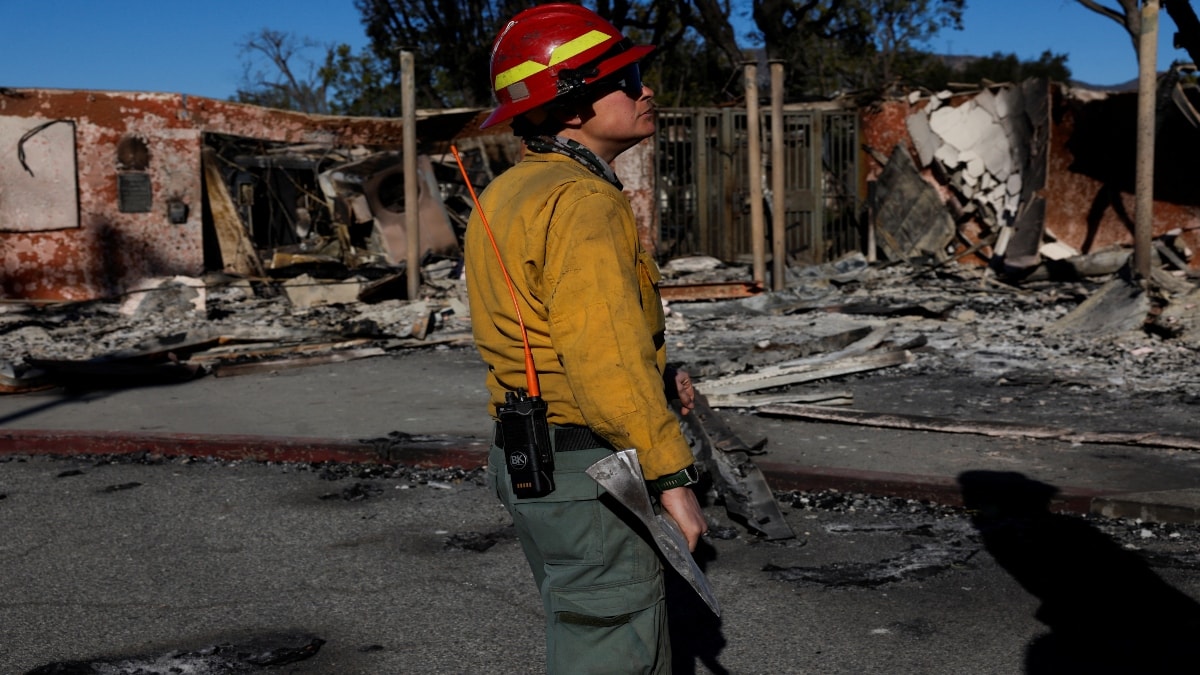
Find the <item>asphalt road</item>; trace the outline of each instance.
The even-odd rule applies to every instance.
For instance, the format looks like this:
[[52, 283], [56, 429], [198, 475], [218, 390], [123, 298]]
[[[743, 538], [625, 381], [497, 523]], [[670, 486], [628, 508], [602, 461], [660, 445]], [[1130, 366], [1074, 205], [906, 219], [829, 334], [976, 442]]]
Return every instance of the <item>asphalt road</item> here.
[[[36, 457], [0, 460], [0, 570], [0, 673], [23, 673], [47, 664], [84, 660], [98, 673], [168, 672], [188, 659], [235, 659], [238, 652], [285, 654], [297, 645], [317, 652], [269, 672], [379, 675], [383, 673], [535, 673], [541, 671], [541, 609], [507, 516], [474, 474], [389, 472], [351, 476], [306, 466], [175, 460], [150, 464]], [[1196, 551], [1196, 533], [1186, 528], [1142, 530], [1135, 524], [1118, 524], [1118, 535], [1073, 517], [1034, 513], [977, 524], [959, 512], [825, 494], [783, 508], [797, 539], [763, 542], [728, 520], [719, 504], [707, 508], [714, 534], [700, 552], [725, 612], [718, 623], [685, 593], [675, 596], [674, 623], [685, 635], [676, 648], [696, 673], [903, 674], [1062, 672], [1058, 658], [1098, 657], [1113, 665], [1128, 646], [1135, 663], [1148, 664], [1182, 646], [1169, 635], [1141, 630], [1167, 620], [1173, 625], [1199, 626], [1200, 569], [1186, 551]], [[1148, 567], [1128, 546], [1161, 552], [1156, 567]], [[184, 672], [258, 672], [260, 667], [241, 662], [237, 669]]]

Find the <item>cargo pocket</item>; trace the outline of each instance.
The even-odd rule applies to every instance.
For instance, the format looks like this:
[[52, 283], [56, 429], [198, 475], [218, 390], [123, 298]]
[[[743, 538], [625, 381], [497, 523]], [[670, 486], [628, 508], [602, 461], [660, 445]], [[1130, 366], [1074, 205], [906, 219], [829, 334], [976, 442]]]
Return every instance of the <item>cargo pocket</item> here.
[[660, 574], [656, 573], [646, 578], [629, 580], [623, 583], [577, 589], [551, 588], [550, 608], [561, 621], [578, 625], [611, 626], [629, 622], [634, 617], [662, 601], [665, 596], [664, 583]]
[[[512, 499], [512, 516], [517, 527], [528, 532], [539, 551], [543, 562], [547, 564], [604, 565], [604, 526], [602, 520], [603, 507], [598, 500], [602, 490], [598, 483], [584, 472], [587, 467], [611, 452], [603, 449], [595, 449], [555, 454], [556, 467], [554, 473], [555, 490], [545, 497], [528, 499]], [[511, 486], [507, 484], [507, 475], [501, 475], [498, 480], [506, 482], [498, 488], [509, 492], [511, 499]]]

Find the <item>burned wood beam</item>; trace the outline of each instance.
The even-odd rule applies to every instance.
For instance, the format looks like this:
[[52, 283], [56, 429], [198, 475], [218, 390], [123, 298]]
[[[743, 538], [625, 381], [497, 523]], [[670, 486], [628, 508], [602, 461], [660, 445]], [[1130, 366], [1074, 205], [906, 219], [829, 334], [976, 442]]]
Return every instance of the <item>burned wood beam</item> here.
[[1199, 276], [1200, 273], [1190, 268], [1188, 264], [1165, 242], [1160, 239], [1155, 239], [1153, 243], [1155, 251], [1164, 259], [1177, 269], [1184, 272], [1186, 276], [1193, 278]]
[[[808, 357], [781, 362], [760, 370], [760, 373], [766, 374], [776, 369], [781, 369], [801, 365], [833, 362], [844, 358], [865, 353], [880, 345], [891, 333], [891, 327], [883, 326], [872, 329], [865, 327], [825, 338], [825, 342], [836, 345], [835, 351], [813, 355]], [[855, 338], [850, 342], [841, 342], [841, 340], [850, 337]]]
[[261, 360], [269, 357], [298, 355], [302, 356], [313, 352], [344, 350], [373, 342], [369, 337], [338, 342], [333, 342], [290, 344], [281, 344], [277, 342], [227, 345], [193, 355], [188, 361], [194, 363], [203, 363], [238, 360], [238, 361]]
[[663, 300], [679, 302], [684, 301], [714, 300], [749, 297], [762, 293], [764, 289], [761, 283], [756, 281], [747, 281], [743, 282], [718, 282], [664, 285], [660, 286], [660, 294]]
[[202, 165], [207, 196], [218, 240], [222, 263], [227, 271], [244, 276], [265, 276], [262, 264], [256, 253], [226, 186], [217, 163], [217, 154], [211, 149], [206, 147], [202, 154]]
[[779, 403], [796, 403], [813, 404], [825, 406], [847, 406], [853, 404], [853, 393], [848, 391], [814, 393], [790, 392], [775, 394], [749, 395], [733, 394], [713, 394], [708, 396], [709, 405], [715, 408], [750, 408]]
[[223, 377], [252, 374], [319, 365], [344, 362], [383, 355], [387, 352], [382, 348], [372, 347], [361, 349], [336, 351], [324, 354], [300, 357], [294, 357], [230, 364], [219, 364], [212, 368], [213, 375], [217, 377]]
[[726, 377], [701, 383], [701, 387], [709, 394], [735, 394], [781, 386], [795, 384], [888, 367], [911, 362], [914, 358], [910, 351], [893, 351], [847, 358], [832, 364], [807, 364], [783, 368], [776, 372], [765, 376], [759, 373], [751, 373]]
[[913, 415], [879, 413], [790, 404], [778, 404], [759, 407], [757, 412], [763, 415], [882, 428], [949, 433], [972, 434], [1005, 438], [1027, 438], [1077, 443], [1124, 445], [1195, 450], [1200, 450], [1200, 438], [1163, 435], [1151, 432], [1078, 432], [1070, 429], [992, 421], [968, 421]]
[[888, 414], [851, 410], [835, 410], [823, 407], [788, 404], [778, 404], [759, 407], [758, 413], [814, 421], [823, 421], [875, 427], [920, 431], [937, 431], [947, 433], [969, 433], [989, 436], [1052, 439], [1062, 435], [1062, 430], [1046, 427], [1026, 425], [1016, 423], [961, 421], [923, 416]]
[[857, 315], [892, 316], [917, 316], [935, 319], [944, 319], [952, 306], [947, 303], [930, 303], [914, 305], [885, 305], [877, 303], [862, 302], [838, 305], [825, 305], [804, 310], [799, 309], [789, 312], [789, 314], [817, 310], [829, 313], [835, 313]]

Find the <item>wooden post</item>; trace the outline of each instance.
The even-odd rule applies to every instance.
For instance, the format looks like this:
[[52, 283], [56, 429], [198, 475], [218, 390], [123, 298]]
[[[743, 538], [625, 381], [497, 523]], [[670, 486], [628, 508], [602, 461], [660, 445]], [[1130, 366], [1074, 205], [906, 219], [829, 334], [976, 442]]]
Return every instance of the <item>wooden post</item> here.
[[410, 301], [418, 299], [421, 279], [420, 272], [419, 192], [418, 192], [416, 122], [415, 106], [414, 57], [413, 52], [402, 49], [400, 55], [402, 96], [403, 144], [405, 227], [407, 237], [406, 260], [407, 296]]
[[744, 68], [747, 115], [748, 159], [748, 175], [750, 195], [751, 229], [753, 264], [753, 281], [765, 285], [766, 266], [765, 261], [765, 233], [763, 207], [762, 162], [757, 64], [753, 62], [747, 62]]
[[1153, 218], [1154, 155], [1157, 93], [1157, 56], [1159, 0], [1142, 0], [1138, 56], [1139, 62], [1135, 195], [1134, 265], [1136, 276], [1145, 283], [1150, 278]]
[[783, 290], [786, 285], [786, 202], [783, 105], [784, 97], [784, 62], [773, 59], [770, 63], [771, 93], [771, 157], [772, 171], [771, 176], [772, 196], [772, 290]]

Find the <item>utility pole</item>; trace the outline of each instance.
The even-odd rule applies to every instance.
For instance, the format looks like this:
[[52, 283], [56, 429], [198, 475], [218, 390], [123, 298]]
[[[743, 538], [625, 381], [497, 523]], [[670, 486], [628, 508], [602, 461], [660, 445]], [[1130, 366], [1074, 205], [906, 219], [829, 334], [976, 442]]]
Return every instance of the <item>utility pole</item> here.
[[1151, 272], [1151, 260], [1153, 216], [1154, 158], [1157, 90], [1157, 58], [1159, 0], [1143, 0], [1141, 7], [1140, 33], [1138, 43], [1138, 55], [1139, 73], [1138, 84], [1134, 235], [1134, 265], [1136, 277], [1144, 284], [1148, 282]]
[[772, 290], [783, 290], [786, 286], [786, 220], [785, 153], [783, 112], [784, 92], [784, 61], [773, 60], [769, 63], [771, 82], [771, 102], [772, 220]]
[[406, 255], [407, 300], [414, 301], [418, 299], [420, 284], [420, 238], [419, 225], [417, 159], [416, 120], [415, 107], [414, 54], [411, 50], [401, 49], [400, 57], [402, 93], [403, 147], [402, 159], [404, 171], [405, 228], [407, 237]]
[[745, 62], [744, 67], [745, 91], [747, 111], [748, 161], [748, 173], [750, 196], [751, 226], [753, 265], [753, 281], [765, 286], [766, 267], [765, 262], [765, 233], [763, 207], [762, 162], [757, 62]]

